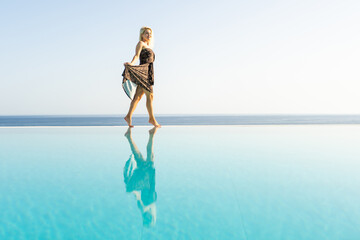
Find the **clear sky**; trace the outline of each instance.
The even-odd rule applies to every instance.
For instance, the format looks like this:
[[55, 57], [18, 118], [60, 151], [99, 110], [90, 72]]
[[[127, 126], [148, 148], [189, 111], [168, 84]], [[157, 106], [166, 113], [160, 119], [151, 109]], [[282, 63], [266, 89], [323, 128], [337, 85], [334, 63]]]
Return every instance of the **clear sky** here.
[[[156, 61], [155, 65], [154, 110], [158, 114], [360, 114], [360, 1], [339, 1], [325, 0], [247, 1], [231, 0], [213, 1], [90, 1], [36, 1], [15, 0], [0, 2], [0, 83], [0, 115], [55, 114], [126, 114], [130, 103], [121, 86], [123, 63], [132, 60], [138, 39], [139, 29], [143, 26], [151, 26], [154, 31]], [[146, 114], [145, 97], [139, 104], [135, 114]]]

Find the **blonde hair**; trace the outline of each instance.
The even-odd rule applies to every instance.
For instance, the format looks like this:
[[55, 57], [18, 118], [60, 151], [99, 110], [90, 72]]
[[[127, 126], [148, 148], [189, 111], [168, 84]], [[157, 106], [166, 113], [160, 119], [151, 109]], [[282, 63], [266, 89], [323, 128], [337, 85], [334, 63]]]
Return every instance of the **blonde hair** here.
[[142, 41], [142, 36], [146, 30], [150, 30], [151, 32], [151, 37], [149, 42], [149, 46], [152, 48], [154, 44], [154, 39], [153, 30], [149, 27], [145, 26], [141, 28], [140, 31], [139, 37], [139, 41]]

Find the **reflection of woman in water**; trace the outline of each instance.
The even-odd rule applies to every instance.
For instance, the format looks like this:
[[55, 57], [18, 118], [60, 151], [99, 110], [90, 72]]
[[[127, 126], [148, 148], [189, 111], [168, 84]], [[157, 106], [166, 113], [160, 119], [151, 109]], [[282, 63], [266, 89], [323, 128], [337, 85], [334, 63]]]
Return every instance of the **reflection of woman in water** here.
[[126, 192], [132, 192], [136, 197], [138, 206], [142, 214], [143, 221], [143, 225], [149, 227], [154, 226], [156, 222], [156, 207], [155, 203], [157, 196], [155, 189], [155, 170], [154, 165], [153, 142], [153, 138], [156, 132], [157, 128], [155, 127], [149, 131], [149, 138], [147, 146], [147, 156], [145, 160], [138, 148], [134, 142], [131, 135], [131, 128], [129, 128], [125, 134], [125, 136], [129, 142], [132, 154], [126, 163], [124, 169], [124, 181], [126, 185]]

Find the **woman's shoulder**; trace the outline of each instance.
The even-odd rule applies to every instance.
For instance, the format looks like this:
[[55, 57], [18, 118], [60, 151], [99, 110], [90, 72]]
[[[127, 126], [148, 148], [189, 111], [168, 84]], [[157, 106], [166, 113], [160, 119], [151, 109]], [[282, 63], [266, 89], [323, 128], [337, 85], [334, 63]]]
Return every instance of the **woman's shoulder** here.
[[144, 47], [142, 48], [147, 47], [146, 43], [142, 42], [144, 41], [139, 41], [137, 45], [142, 47]]
[[139, 41], [137, 45], [137, 47], [141, 47], [141, 50], [145, 48], [148, 49], [150, 48], [145, 42], [141, 41]]

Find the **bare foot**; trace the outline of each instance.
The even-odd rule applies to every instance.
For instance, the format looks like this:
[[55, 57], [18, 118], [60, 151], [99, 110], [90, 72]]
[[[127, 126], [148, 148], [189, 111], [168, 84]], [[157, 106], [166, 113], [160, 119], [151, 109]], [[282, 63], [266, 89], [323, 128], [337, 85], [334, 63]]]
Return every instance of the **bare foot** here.
[[153, 128], [149, 130], [149, 134], [155, 135], [154, 134], [156, 133], [157, 129], [157, 127], [153, 127]]
[[125, 118], [124, 116], [124, 119], [127, 123], [130, 128], [134, 127], [135, 126], [131, 125], [131, 119], [130, 118], [126, 116]]
[[162, 126], [154, 119], [150, 119], [149, 122], [151, 124], [155, 126], [153, 127], [159, 128]]

